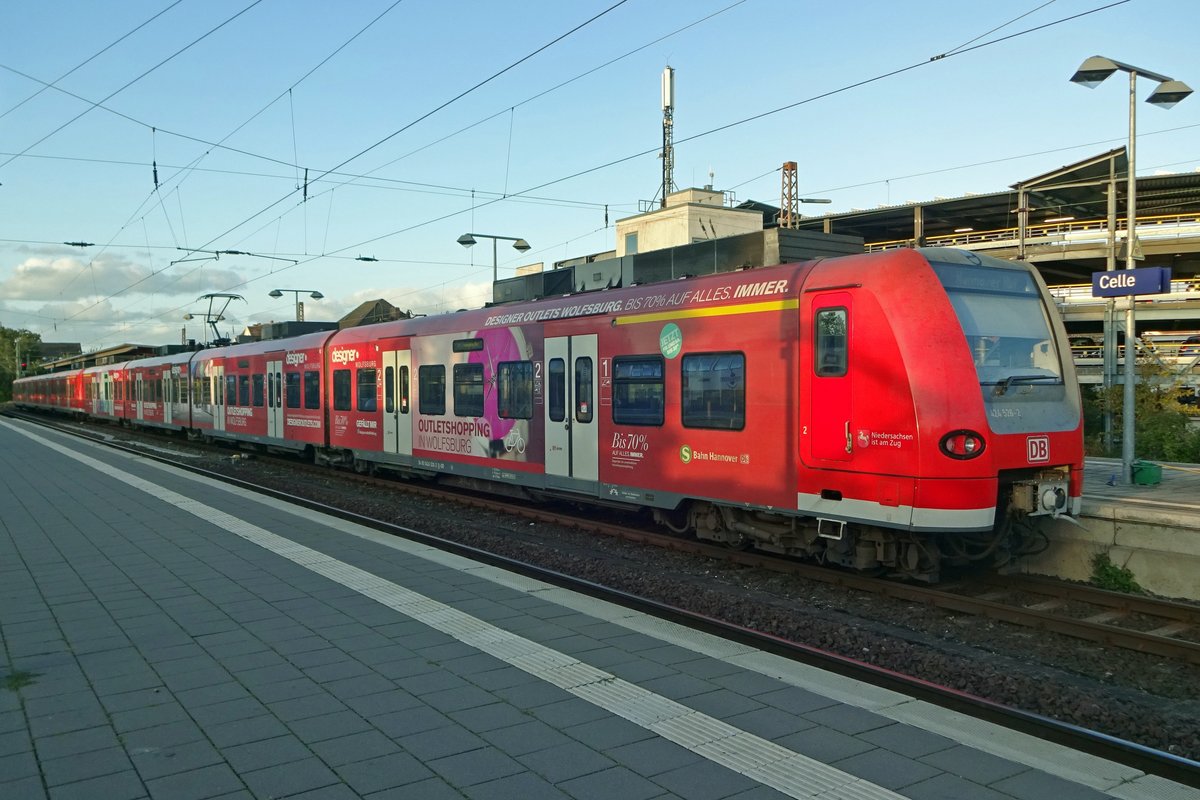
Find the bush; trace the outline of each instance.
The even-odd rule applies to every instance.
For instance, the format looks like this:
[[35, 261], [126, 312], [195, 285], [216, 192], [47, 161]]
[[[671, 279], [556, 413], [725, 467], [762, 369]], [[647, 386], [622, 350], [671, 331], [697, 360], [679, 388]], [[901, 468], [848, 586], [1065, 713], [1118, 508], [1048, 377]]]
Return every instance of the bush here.
[[[1141, 365], [1139, 382], [1135, 388], [1134, 406], [1135, 420], [1135, 448], [1137, 458], [1194, 463], [1200, 462], [1200, 431], [1191, 426], [1190, 417], [1194, 410], [1179, 401], [1190, 393], [1175, 384], [1170, 374], [1147, 365]], [[1120, 442], [1123, 425], [1123, 386], [1114, 386], [1106, 391], [1101, 386], [1083, 387], [1085, 446], [1087, 455], [1119, 457], [1121, 453]], [[1109, 451], [1104, 447], [1103, 422], [1106, 408], [1113, 412], [1113, 447]]]

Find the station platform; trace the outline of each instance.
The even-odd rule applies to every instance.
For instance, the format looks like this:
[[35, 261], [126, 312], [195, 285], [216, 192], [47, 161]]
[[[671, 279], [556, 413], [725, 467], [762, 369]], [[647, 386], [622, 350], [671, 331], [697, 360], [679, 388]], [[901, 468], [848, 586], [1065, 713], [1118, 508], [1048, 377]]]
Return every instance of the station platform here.
[[0, 798], [378, 798], [611, 798], [919, 800], [1187, 800], [1199, 791], [819, 670], [479, 563], [19, 422], [0, 421]]
[[1033, 556], [1023, 556], [1018, 565], [1023, 571], [1086, 582], [1093, 577], [1093, 558], [1104, 553], [1112, 564], [1129, 570], [1142, 589], [1161, 596], [1200, 601], [1200, 513], [1200, 465], [1153, 461], [1161, 473], [1161, 481], [1152, 485], [1120, 484], [1121, 460], [1089, 457], [1085, 462], [1082, 508], [1078, 523], [1065, 521], [1047, 522], [1047, 549]]

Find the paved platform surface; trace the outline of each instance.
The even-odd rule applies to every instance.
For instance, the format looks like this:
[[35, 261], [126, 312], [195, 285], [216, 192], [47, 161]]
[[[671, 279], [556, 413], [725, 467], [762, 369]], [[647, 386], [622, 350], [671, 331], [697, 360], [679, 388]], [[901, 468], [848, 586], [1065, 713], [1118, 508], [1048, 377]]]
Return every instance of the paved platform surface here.
[[1152, 485], [1122, 484], [1118, 482], [1121, 471], [1121, 460], [1089, 457], [1085, 461], [1084, 484], [1084, 513], [1089, 504], [1108, 503], [1127, 504], [1130, 508], [1159, 506], [1172, 508], [1182, 513], [1194, 515], [1200, 519], [1200, 465], [1168, 462], [1151, 462], [1161, 467], [1162, 479], [1160, 483]]
[[505, 572], [20, 423], [0, 423], [0, 798], [388, 798], [808, 798], [952, 800], [1185, 800], [1200, 792], [880, 690]]

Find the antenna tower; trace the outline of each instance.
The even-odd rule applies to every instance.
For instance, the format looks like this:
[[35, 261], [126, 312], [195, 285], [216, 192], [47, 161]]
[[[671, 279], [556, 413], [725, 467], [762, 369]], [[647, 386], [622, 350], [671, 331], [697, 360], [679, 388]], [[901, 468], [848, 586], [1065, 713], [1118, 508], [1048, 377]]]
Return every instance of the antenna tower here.
[[673, 120], [674, 98], [674, 69], [667, 65], [662, 74], [661, 83], [663, 118], [663, 147], [661, 155], [662, 161], [662, 186], [660, 206], [665, 207], [667, 203], [667, 195], [676, 188], [673, 179]]
[[783, 163], [782, 170], [781, 204], [778, 224], [780, 228], [794, 228], [798, 226], [799, 218], [799, 209], [797, 163], [793, 161]]

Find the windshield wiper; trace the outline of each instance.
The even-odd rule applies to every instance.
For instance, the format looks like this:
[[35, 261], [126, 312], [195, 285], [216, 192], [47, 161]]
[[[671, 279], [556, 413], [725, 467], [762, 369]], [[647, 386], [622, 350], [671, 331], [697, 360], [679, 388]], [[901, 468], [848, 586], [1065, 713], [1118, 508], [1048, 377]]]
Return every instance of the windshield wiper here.
[[1031, 381], [1046, 380], [1058, 380], [1057, 376], [1040, 374], [1038, 375], [1021, 375], [1011, 375], [995, 383], [996, 388], [994, 393], [998, 396], [1006, 393], [1010, 386], [1014, 383], [1022, 383]]

